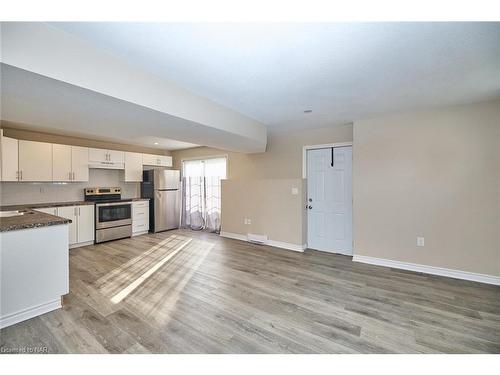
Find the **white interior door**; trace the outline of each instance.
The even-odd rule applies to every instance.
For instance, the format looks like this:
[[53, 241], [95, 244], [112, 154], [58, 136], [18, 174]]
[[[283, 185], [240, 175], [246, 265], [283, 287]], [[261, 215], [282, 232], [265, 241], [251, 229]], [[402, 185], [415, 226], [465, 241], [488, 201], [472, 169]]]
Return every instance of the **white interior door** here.
[[308, 242], [308, 248], [324, 251], [352, 255], [352, 146], [348, 147], [338, 147], [333, 149], [333, 155], [332, 148], [307, 150], [307, 156]]

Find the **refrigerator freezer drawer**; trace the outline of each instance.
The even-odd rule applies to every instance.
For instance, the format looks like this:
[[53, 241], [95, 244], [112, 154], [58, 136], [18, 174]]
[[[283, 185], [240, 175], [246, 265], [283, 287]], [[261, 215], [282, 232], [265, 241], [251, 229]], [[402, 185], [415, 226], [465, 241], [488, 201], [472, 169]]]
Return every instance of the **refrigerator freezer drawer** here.
[[178, 190], [167, 191], [155, 190], [154, 207], [154, 231], [156, 232], [179, 228], [180, 222], [180, 191]]

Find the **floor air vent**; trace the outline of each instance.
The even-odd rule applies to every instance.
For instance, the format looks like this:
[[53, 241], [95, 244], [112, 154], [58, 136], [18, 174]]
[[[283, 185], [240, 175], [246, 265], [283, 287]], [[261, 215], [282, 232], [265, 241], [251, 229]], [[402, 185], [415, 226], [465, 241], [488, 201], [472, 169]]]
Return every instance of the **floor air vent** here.
[[261, 235], [248, 233], [247, 236], [247, 241], [252, 243], [259, 244], [263, 245], [267, 243], [268, 237], [265, 235]]

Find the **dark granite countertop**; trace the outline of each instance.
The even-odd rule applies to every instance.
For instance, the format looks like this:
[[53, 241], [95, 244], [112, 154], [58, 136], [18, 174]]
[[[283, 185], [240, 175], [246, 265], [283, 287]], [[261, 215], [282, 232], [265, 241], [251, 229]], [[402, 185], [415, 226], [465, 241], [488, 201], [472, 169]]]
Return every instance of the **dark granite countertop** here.
[[18, 205], [14, 205], [0, 206], [0, 211], [25, 210], [24, 209], [48, 208], [67, 206], [86, 205], [93, 205], [95, 202], [83, 201], [71, 201], [67, 202], [62, 202], [42, 203], [24, 204]]
[[[65, 202], [60, 202], [38, 203], [26, 204], [12, 205], [0, 206], [0, 211], [25, 210], [29, 209], [44, 208], [50, 208], [67, 206], [88, 205], [92, 205], [96, 202], [88, 201], [67, 201]], [[124, 198], [123, 201], [142, 201], [149, 200], [149, 198]]]
[[55, 225], [68, 224], [72, 222], [70, 219], [68, 219], [48, 214], [28, 209], [19, 211], [23, 211], [23, 215], [7, 217], [0, 217], [0, 232], [14, 231], [18, 230], [51, 226]]

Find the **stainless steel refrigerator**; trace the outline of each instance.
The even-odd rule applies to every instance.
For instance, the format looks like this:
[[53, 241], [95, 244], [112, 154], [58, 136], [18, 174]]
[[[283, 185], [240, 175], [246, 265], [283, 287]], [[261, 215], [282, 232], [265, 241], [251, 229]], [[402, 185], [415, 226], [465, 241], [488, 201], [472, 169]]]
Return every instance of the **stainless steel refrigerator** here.
[[143, 171], [143, 181], [141, 184], [141, 198], [149, 198], [150, 232], [156, 232], [179, 228], [180, 222], [180, 205], [181, 201], [180, 176], [180, 171], [176, 170], [151, 169]]

